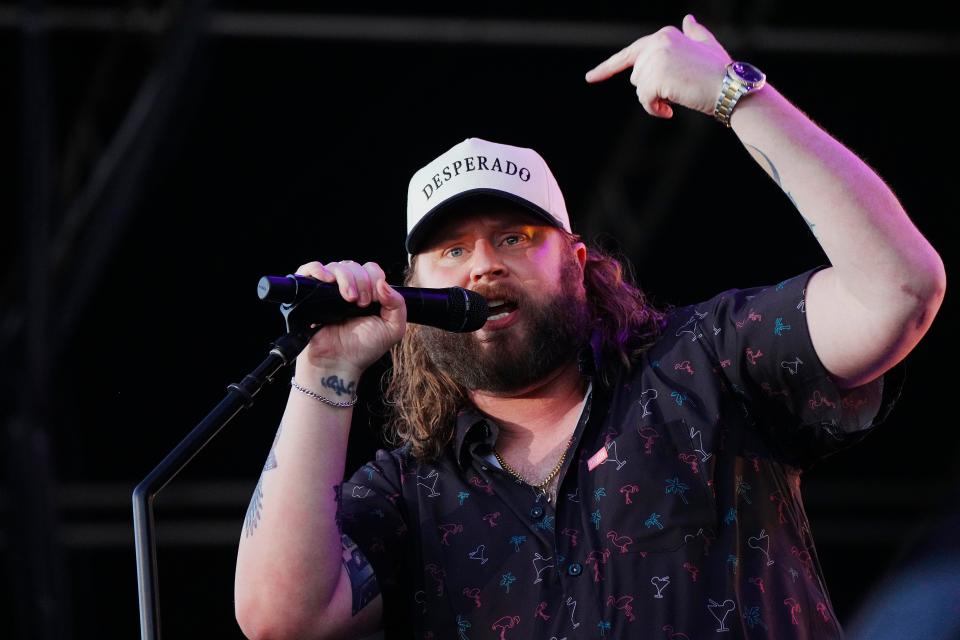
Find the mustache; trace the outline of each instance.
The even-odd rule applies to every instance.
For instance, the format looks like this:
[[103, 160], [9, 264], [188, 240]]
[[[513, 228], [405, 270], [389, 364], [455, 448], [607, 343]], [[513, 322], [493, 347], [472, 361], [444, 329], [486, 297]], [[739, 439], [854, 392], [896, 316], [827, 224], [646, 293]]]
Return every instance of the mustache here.
[[497, 283], [495, 284], [485, 285], [481, 284], [471, 290], [489, 300], [503, 300], [517, 305], [525, 299], [525, 293], [520, 289], [506, 283]]

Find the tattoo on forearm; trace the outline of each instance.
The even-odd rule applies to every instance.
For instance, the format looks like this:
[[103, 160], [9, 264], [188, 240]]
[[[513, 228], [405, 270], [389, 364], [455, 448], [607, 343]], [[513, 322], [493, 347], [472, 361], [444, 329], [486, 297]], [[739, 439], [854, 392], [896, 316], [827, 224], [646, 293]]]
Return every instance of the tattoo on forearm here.
[[783, 188], [782, 182], [778, 171], [774, 164], [764, 152], [758, 148], [752, 145], [745, 145], [747, 146], [761, 156], [766, 163], [768, 172], [779, 187]]
[[343, 553], [343, 564], [347, 572], [352, 588], [352, 615], [356, 615], [381, 592], [372, 566], [359, 548], [346, 534], [341, 534], [341, 542]]
[[335, 523], [338, 533], [342, 533], [342, 484], [339, 484], [332, 487], [335, 495]]
[[335, 391], [338, 396], [345, 394], [354, 395], [356, 384], [355, 380], [345, 384], [343, 379], [333, 375], [321, 380], [321, 386]]
[[262, 485], [263, 479], [262, 474], [256, 485], [246, 513], [244, 525], [244, 530], [247, 537], [251, 536], [256, 528], [259, 521], [262, 505], [262, 500], [263, 496]]
[[282, 424], [278, 430], [272, 445], [262, 472], [254, 491], [246, 513], [244, 525], [245, 534], [247, 537], [252, 536], [259, 522], [263, 504], [263, 474], [277, 467], [276, 448], [282, 428]]
[[[784, 192], [798, 211], [800, 210], [797, 201], [790, 192], [785, 189], [778, 170], [769, 157], [760, 149], [752, 145], [745, 145], [757, 153], [763, 159], [766, 164], [767, 171], [775, 182]], [[815, 236], [815, 224], [801, 214], [801, 216], [811, 231]]]

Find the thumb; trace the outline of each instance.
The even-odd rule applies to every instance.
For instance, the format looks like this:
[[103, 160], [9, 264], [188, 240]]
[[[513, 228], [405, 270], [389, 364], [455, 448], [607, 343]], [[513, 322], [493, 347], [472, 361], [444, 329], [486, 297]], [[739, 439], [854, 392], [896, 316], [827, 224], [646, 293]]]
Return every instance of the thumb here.
[[692, 39], [701, 42], [714, 42], [716, 41], [712, 33], [705, 27], [696, 21], [695, 17], [691, 14], [687, 14], [684, 18], [682, 23], [683, 33]]
[[377, 293], [381, 307], [381, 316], [385, 321], [392, 322], [396, 322], [400, 320], [405, 320], [406, 314], [406, 308], [404, 298], [383, 279], [379, 279], [376, 285]]

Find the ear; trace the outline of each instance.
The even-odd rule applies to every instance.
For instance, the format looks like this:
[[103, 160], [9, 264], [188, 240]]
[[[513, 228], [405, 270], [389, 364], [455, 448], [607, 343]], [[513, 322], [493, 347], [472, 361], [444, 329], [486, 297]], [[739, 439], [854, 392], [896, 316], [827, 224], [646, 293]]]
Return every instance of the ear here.
[[584, 270], [587, 259], [588, 254], [588, 250], [584, 242], [578, 242], [574, 244], [575, 256], [580, 267], [582, 272]]

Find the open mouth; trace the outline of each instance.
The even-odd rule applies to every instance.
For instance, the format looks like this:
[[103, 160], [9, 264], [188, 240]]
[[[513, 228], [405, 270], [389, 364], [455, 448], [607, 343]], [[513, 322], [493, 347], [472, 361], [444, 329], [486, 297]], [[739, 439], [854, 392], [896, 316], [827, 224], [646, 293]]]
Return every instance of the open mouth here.
[[518, 308], [518, 304], [514, 301], [505, 299], [489, 299], [488, 304], [489, 312], [488, 321], [495, 321], [506, 317]]

